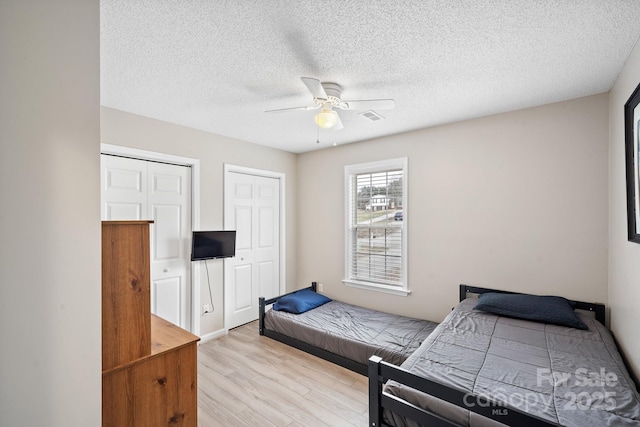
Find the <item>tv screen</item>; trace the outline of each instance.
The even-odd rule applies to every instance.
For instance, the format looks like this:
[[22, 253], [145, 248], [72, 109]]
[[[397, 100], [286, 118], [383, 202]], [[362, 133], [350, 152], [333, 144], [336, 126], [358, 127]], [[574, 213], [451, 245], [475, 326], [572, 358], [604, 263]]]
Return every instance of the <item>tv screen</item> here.
[[194, 231], [192, 239], [192, 248], [191, 261], [231, 257], [235, 256], [236, 231]]

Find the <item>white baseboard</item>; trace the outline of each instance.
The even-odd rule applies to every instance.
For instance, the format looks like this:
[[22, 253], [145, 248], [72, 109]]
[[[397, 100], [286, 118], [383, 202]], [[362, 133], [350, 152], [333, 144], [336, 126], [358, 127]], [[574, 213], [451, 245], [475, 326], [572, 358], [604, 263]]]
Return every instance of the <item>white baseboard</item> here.
[[225, 329], [222, 329], [215, 331], [201, 336], [200, 339], [201, 337], [199, 344], [202, 344], [208, 341], [219, 338], [228, 334], [228, 331]]

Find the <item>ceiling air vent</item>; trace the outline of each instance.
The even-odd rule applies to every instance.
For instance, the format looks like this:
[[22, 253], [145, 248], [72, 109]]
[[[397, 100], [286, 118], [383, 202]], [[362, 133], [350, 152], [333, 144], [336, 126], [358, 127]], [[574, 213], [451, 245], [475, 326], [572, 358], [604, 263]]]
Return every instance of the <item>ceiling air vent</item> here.
[[374, 122], [377, 121], [384, 119], [384, 117], [383, 117], [377, 113], [371, 110], [369, 110], [358, 114], [362, 115], [361, 116], [369, 120]]

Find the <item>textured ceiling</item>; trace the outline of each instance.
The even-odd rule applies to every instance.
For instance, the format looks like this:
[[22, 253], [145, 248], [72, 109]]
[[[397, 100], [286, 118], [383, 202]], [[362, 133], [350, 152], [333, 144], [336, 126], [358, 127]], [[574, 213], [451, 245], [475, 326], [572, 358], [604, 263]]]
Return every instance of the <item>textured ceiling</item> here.
[[[101, 0], [101, 104], [109, 107], [297, 153], [477, 117], [590, 95], [609, 91], [640, 35], [640, 0], [396, 0], [252, 0]], [[376, 111], [385, 118], [373, 123], [353, 111], [339, 111], [345, 129], [319, 131], [312, 120], [316, 110], [266, 114], [265, 110], [311, 105], [312, 97], [301, 80], [302, 75], [343, 85], [342, 98], [351, 100], [394, 98], [394, 110]]]

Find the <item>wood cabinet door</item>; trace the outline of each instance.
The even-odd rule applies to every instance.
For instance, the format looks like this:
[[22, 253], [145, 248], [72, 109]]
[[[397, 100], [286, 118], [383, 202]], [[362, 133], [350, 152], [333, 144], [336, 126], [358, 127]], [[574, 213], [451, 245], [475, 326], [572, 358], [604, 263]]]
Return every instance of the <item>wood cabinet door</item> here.
[[152, 357], [142, 362], [103, 377], [103, 427], [197, 427], [197, 386], [196, 347], [195, 343], [175, 350], [166, 352], [156, 357]]
[[145, 221], [135, 222], [103, 222], [102, 227], [102, 367], [103, 371], [120, 366], [149, 355], [151, 351], [150, 288], [149, 223]]

